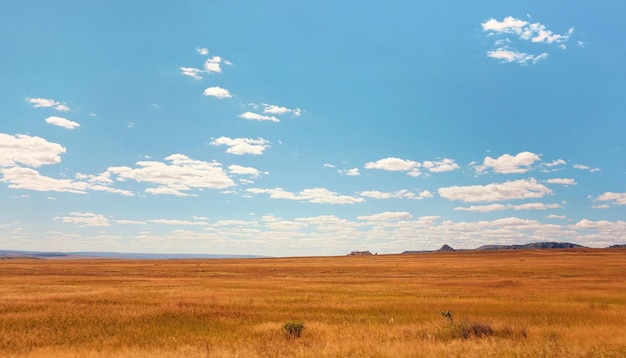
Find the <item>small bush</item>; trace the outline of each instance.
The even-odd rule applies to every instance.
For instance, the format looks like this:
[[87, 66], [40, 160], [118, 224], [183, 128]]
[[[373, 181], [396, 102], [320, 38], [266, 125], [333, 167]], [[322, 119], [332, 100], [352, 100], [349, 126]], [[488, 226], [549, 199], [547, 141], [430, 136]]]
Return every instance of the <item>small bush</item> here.
[[284, 332], [285, 331], [286, 338], [291, 339], [300, 338], [301, 335], [305, 327], [303, 323], [299, 322], [288, 322], [283, 325]]
[[464, 320], [461, 320], [455, 323], [447, 323], [438, 333], [438, 337], [443, 340], [462, 339], [468, 339], [473, 337], [480, 338], [494, 335], [494, 330], [489, 324], [482, 322], [468, 322]]

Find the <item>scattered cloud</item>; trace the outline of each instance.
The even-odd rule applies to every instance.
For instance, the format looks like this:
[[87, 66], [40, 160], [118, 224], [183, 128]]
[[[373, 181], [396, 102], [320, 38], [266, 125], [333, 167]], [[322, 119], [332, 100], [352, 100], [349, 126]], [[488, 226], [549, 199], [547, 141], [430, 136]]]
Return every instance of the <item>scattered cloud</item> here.
[[367, 221], [399, 221], [408, 220], [412, 219], [412, 215], [407, 212], [387, 212], [389, 211], [367, 216], [359, 216], [357, 219]]
[[601, 170], [600, 168], [593, 168], [586, 165], [578, 164], [574, 164], [573, 166], [575, 169], [584, 170], [592, 172], [597, 172]]
[[232, 94], [227, 90], [223, 88], [219, 87], [210, 87], [205, 89], [203, 93], [205, 97], [206, 96], [210, 96], [215, 97], [219, 99], [231, 98]]
[[56, 116], [51, 116], [44, 119], [47, 123], [67, 129], [71, 130], [75, 128], [80, 126], [80, 124], [76, 122], [68, 120], [68, 119]]
[[542, 210], [553, 209], [563, 207], [559, 204], [555, 203], [551, 204], [537, 203], [526, 203], [517, 205], [509, 204], [505, 205], [501, 204], [496, 204], [484, 205], [465, 207], [457, 207], [453, 210], [460, 211], [483, 212], [489, 212], [507, 210], [513, 210], [517, 211], [524, 210]]
[[208, 162], [192, 159], [182, 154], [173, 154], [163, 159], [169, 163], [153, 161], [140, 161], [136, 163], [137, 167], [133, 168], [125, 166], [108, 168], [107, 172], [117, 177], [117, 180], [132, 180], [158, 186], [146, 189], [146, 193], [166, 195], [187, 196], [187, 191], [196, 190], [201, 190], [206, 188], [213, 189], [221, 189], [230, 187], [235, 185], [233, 181], [227, 174], [220, 163], [214, 161]]
[[54, 110], [65, 112], [70, 110], [68, 106], [64, 103], [59, 102], [52, 99], [38, 98], [26, 98], [26, 101], [32, 104], [34, 108], [39, 108], [43, 107], [45, 108], [50, 107], [56, 109]]
[[561, 215], [551, 214], [546, 216], [547, 219], [558, 219], [563, 220], [567, 218], [566, 215]]
[[110, 226], [109, 220], [104, 216], [100, 214], [89, 213], [71, 212], [69, 216], [59, 217], [53, 218], [56, 220], [60, 220], [61, 222], [75, 224], [80, 226], [101, 227], [106, 227]]
[[406, 199], [421, 200], [425, 198], [433, 197], [433, 195], [430, 191], [426, 190], [418, 193], [415, 193], [405, 189], [393, 192], [369, 191], [364, 191], [360, 193], [360, 196], [365, 197], [376, 199]]
[[438, 190], [439, 195], [444, 198], [450, 200], [458, 200], [466, 202], [479, 202], [484, 201], [488, 202], [509, 200], [516, 199], [541, 198], [553, 192], [544, 185], [539, 183], [535, 178], [531, 178], [499, 183], [493, 183], [485, 185], [457, 186], [445, 187]]
[[530, 170], [534, 163], [540, 160], [540, 156], [530, 152], [521, 152], [514, 156], [507, 154], [505, 154], [495, 159], [489, 156], [484, 158], [483, 165], [479, 165], [474, 167], [477, 173], [481, 174], [485, 172], [489, 169], [491, 169], [496, 173], [508, 174], [515, 173], [524, 173]]
[[193, 78], [198, 80], [203, 78], [200, 74], [204, 72], [200, 69], [188, 67], [180, 67], [179, 69], [180, 69], [182, 74]]
[[509, 63], [513, 62], [521, 64], [525, 64], [530, 62], [535, 64], [541, 60], [545, 59], [550, 55], [546, 52], [537, 55], [528, 54], [523, 52], [519, 52], [505, 48], [499, 48], [487, 52], [487, 56], [494, 59], [500, 60], [504, 63]]
[[450, 171], [458, 169], [459, 167], [454, 160], [446, 158], [440, 161], [425, 161], [421, 163], [419, 162], [392, 157], [388, 157], [374, 162], [369, 162], [365, 164], [365, 169], [378, 169], [388, 171], [400, 171], [407, 172], [407, 175], [412, 176], [420, 176], [422, 173], [420, 168], [433, 173]]
[[[569, 40], [575, 29], [571, 28], [565, 33], [561, 34], [555, 33], [548, 29], [546, 25], [539, 23], [531, 23], [527, 21], [509, 16], [500, 21], [492, 18], [480, 24], [484, 32], [488, 32], [488, 36], [515, 34], [520, 41], [534, 43], [557, 44], [560, 49], [566, 49], [565, 43]], [[516, 43], [508, 38], [502, 39], [498, 39], [493, 43], [499, 48], [487, 52], [488, 57], [500, 60], [505, 63], [515, 62], [520, 64], [535, 63], [548, 57], [548, 53], [544, 52], [538, 55], [521, 52], [511, 48]]]
[[134, 220], [120, 219], [121, 220], [116, 220], [117, 225], [118, 224], [125, 225], [146, 225], [146, 222]]
[[250, 188], [246, 191], [252, 194], [269, 194], [270, 198], [275, 199], [282, 199], [299, 201], [322, 204], [353, 204], [365, 201], [364, 198], [341, 195], [324, 188], [318, 188], [306, 189], [298, 193], [288, 192], [281, 188], [268, 189]]
[[56, 143], [49, 142], [41, 137], [18, 134], [14, 136], [0, 132], [0, 167], [7, 166], [12, 166], [20, 164], [32, 167], [38, 167], [44, 165], [56, 164], [61, 162], [61, 154], [66, 153], [66, 148]]
[[607, 208], [611, 206], [611, 205], [615, 206], [619, 206], [626, 205], [626, 193], [605, 192], [605, 193], [600, 195], [594, 199], [597, 202], [603, 202], [603, 204], [596, 205], [594, 208]]
[[270, 142], [262, 138], [253, 139], [249, 138], [237, 138], [221, 137], [212, 141], [210, 144], [218, 146], [224, 145], [229, 148], [225, 151], [228, 153], [238, 155], [248, 154], [257, 155], [261, 155], [269, 146]]
[[360, 174], [359, 169], [357, 168], [352, 168], [350, 169], [340, 169], [337, 171], [341, 174], [349, 176], [359, 176]]
[[209, 223], [204, 221], [191, 221], [183, 220], [159, 219], [155, 219], [153, 220], [149, 220], [149, 222], [164, 225], [185, 226], [202, 226], [209, 225]]
[[208, 49], [206, 48], [196, 48], [197, 53], [201, 55], [208, 55], [209, 53]]
[[549, 184], [558, 184], [567, 186], [570, 185], [577, 185], [577, 183], [574, 179], [568, 178], [552, 178], [554, 179], [549, 179], [545, 181]]
[[263, 115], [251, 112], [248, 111], [239, 115], [239, 117], [247, 120], [268, 121], [276, 122], [280, 122], [280, 120], [276, 117], [275, 116]]
[[238, 165], [231, 165], [228, 167], [228, 171], [232, 174], [237, 175], [247, 175], [253, 177], [251, 178], [256, 178], [260, 176], [261, 172], [255, 168], [250, 167], [246, 167]]
[[262, 113], [277, 115], [283, 115], [289, 113], [290, 113], [294, 116], [299, 116], [302, 114], [302, 110], [299, 108], [292, 109], [285, 107], [275, 105], [263, 104], [264, 108]]

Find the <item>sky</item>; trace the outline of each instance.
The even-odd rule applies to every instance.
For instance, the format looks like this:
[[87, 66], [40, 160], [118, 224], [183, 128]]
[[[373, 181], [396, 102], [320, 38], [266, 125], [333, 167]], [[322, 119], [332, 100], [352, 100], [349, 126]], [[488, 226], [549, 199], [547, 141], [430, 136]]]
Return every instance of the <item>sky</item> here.
[[486, 245], [557, 241], [599, 247], [626, 243], [626, 47], [620, 37], [626, 32], [626, 3], [615, 1], [458, 1], [416, 2], [395, 0], [354, 2], [321, 1], [53, 1], [7, 0], [0, 2], [0, 249], [10, 250], [222, 254], [282, 256], [342, 255], [356, 250], [383, 254], [414, 250], [434, 250], [445, 244], [461, 250]]

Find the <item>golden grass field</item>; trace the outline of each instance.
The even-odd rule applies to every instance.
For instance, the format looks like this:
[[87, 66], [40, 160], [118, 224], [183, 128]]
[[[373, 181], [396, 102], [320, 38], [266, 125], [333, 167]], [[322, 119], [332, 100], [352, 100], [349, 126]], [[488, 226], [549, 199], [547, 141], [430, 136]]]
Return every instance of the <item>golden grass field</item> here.
[[[336, 257], [148, 261], [104, 260], [44, 260], [10, 259], [0, 260], [0, 357], [393, 357], [626, 357], [626, 249], [578, 249], [573, 250], [440, 252], [409, 255], [382, 255], [362, 257]], [[300, 338], [289, 338], [282, 329], [286, 322], [302, 322], [305, 328]], [[441, 311], [451, 311], [453, 321], [446, 320]]]

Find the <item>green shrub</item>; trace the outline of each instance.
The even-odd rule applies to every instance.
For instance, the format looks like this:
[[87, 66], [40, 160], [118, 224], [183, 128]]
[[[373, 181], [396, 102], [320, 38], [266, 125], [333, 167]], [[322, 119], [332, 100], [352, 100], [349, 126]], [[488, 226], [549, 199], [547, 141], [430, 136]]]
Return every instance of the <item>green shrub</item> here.
[[299, 322], [288, 322], [283, 325], [283, 327], [284, 331], [287, 338], [290, 339], [300, 338], [301, 335], [305, 327], [303, 323]]

